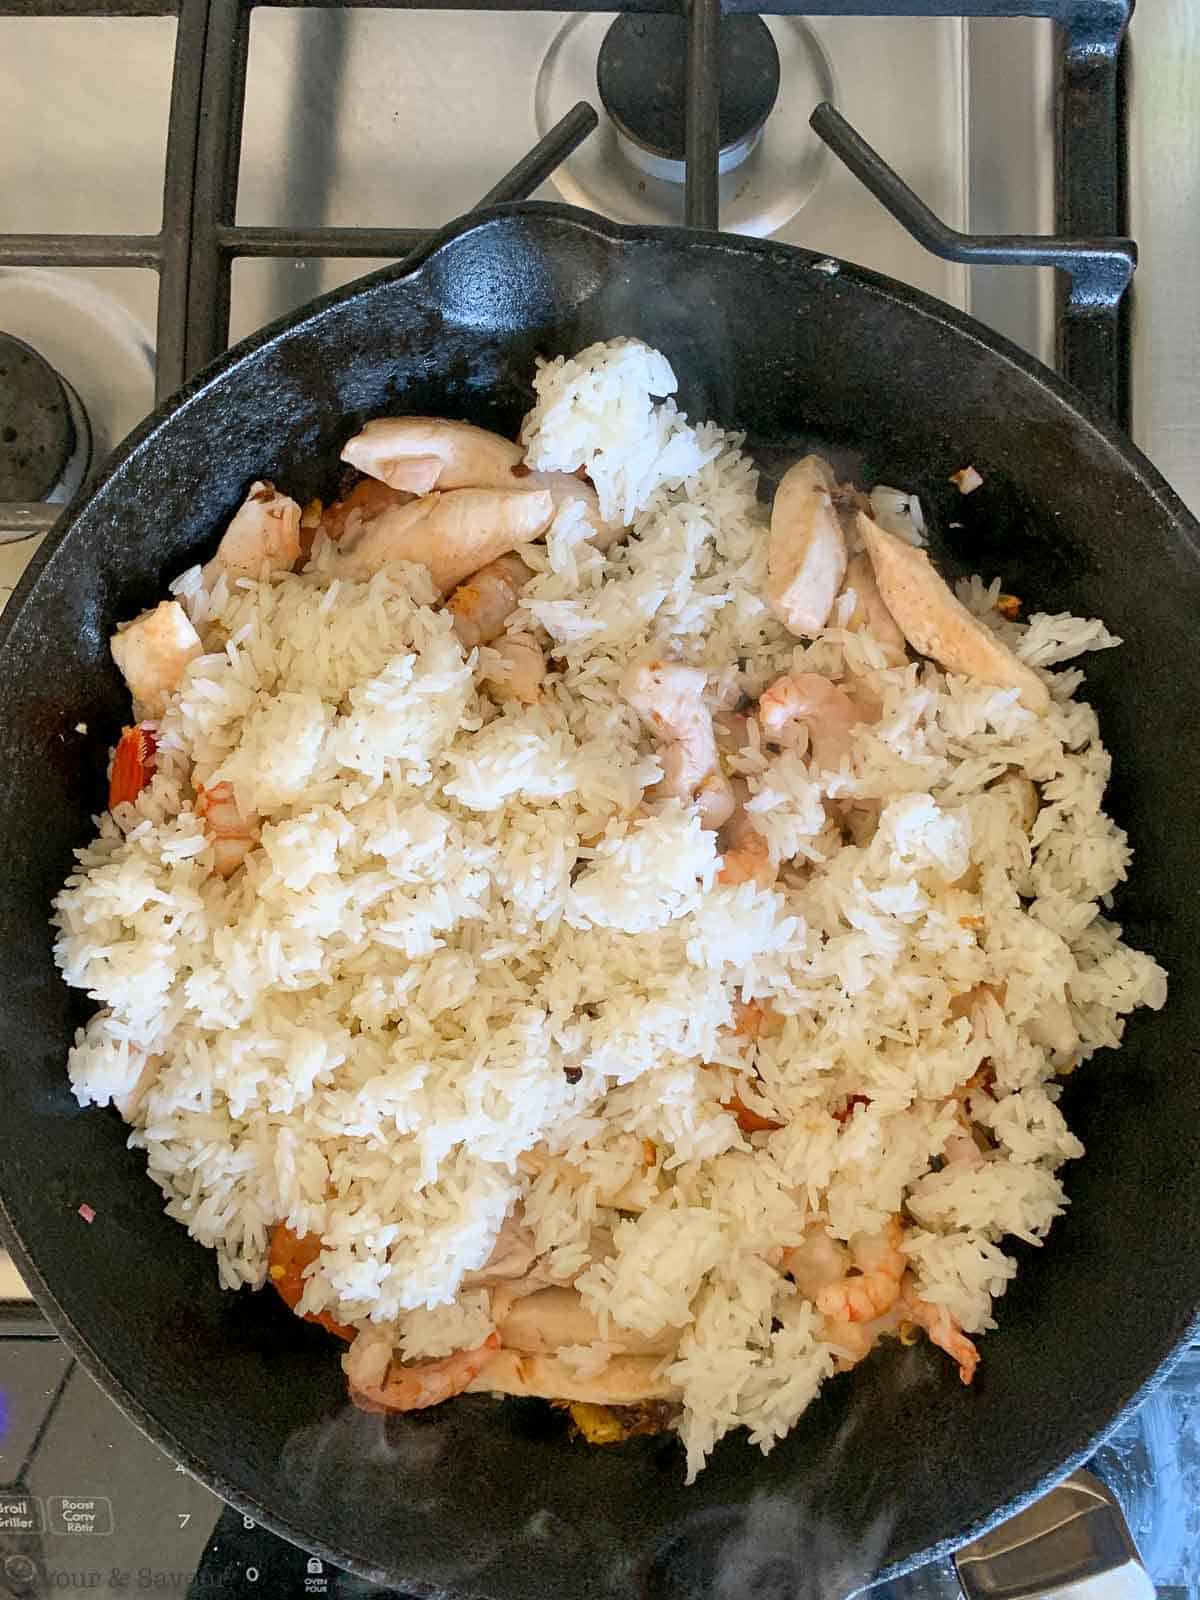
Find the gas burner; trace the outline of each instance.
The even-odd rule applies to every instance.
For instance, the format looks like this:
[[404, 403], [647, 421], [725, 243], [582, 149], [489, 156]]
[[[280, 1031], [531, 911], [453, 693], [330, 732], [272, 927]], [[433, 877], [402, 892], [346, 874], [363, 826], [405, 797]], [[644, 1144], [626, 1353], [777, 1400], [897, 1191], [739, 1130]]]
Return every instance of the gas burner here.
[[[682, 15], [621, 15], [605, 34], [597, 64], [597, 87], [604, 106], [616, 129], [618, 146], [635, 168], [652, 177], [682, 184], [686, 178], [685, 158], [687, 25]], [[756, 15], [722, 17], [718, 48], [720, 83], [719, 114], [719, 170], [723, 175], [741, 165], [754, 149], [779, 94], [780, 56], [769, 27]]]
[[49, 363], [30, 346], [11, 335], [0, 333], [0, 501], [64, 503], [81, 485], [91, 460], [91, 432], [85, 410], [74, 392]]
[[[686, 51], [684, 23], [677, 16], [592, 14], [569, 19], [554, 37], [539, 69], [534, 102], [536, 125], [541, 136], [579, 99], [594, 100], [598, 89], [606, 111], [600, 127], [553, 172], [551, 181], [565, 200], [628, 223], [679, 224], [684, 221], [683, 155]], [[814, 29], [800, 19], [741, 15], [723, 19], [720, 45], [722, 88], [720, 103], [720, 223], [724, 230], [762, 238], [782, 229], [810, 201], [827, 169], [827, 150], [808, 125], [809, 114], [818, 102], [838, 99], [829, 62]]]

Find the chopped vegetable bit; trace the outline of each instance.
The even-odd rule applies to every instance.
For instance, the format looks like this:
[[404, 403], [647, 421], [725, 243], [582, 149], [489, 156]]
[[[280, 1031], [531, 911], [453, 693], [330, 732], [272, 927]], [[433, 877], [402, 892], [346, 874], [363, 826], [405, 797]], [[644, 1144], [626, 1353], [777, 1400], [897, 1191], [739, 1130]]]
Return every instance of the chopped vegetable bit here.
[[783, 1123], [766, 1117], [744, 1104], [738, 1095], [734, 1094], [730, 1099], [721, 1103], [723, 1108], [734, 1116], [741, 1131], [745, 1133], [768, 1132], [776, 1131], [783, 1127]]
[[984, 480], [982, 476], [973, 465], [968, 465], [950, 475], [949, 481], [954, 484], [964, 496], [973, 492], [981, 486]]
[[[585, 1402], [569, 1402], [564, 1405], [572, 1422], [572, 1434], [590, 1445], [608, 1445], [620, 1443], [637, 1436], [652, 1436], [666, 1431], [678, 1409], [668, 1401], [645, 1401], [633, 1406], [606, 1406]], [[555, 1402], [562, 1407], [565, 1403]]]
[[75, 725], [75, 731], [82, 735], [86, 734], [88, 731], [88, 727], [87, 723], [81, 721]]
[[857, 1105], [869, 1106], [871, 1102], [868, 1096], [856, 1093], [849, 1096], [845, 1106], [841, 1112], [835, 1112], [834, 1116], [836, 1120], [844, 1125], [852, 1116]]
[[78, 1214], [86, 1224], [91, 1224], [95, 1219], [96, 1213], [90, 1205], [83, 1203], [78, 1208]]
[[1007, 619], [1014, 622], [1019, 620], [1022, 609], [1022, 602], [1019, 597], [1009, 594], [1002, 594], [997, 597], [995, 608]]

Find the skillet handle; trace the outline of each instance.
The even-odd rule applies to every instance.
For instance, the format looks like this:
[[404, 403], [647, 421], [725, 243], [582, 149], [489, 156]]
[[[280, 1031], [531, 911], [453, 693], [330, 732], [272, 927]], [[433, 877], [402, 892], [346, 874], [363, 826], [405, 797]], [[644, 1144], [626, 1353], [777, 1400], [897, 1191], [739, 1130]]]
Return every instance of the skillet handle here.
[[1116, 1499], [1098, 1477], [1082, 1469], [1023, 1511], [957, 1552], [953, 1560], [965, 1600], [1098, 1600], [1154, 1600], [1155, 1589], [1144, 1567]]

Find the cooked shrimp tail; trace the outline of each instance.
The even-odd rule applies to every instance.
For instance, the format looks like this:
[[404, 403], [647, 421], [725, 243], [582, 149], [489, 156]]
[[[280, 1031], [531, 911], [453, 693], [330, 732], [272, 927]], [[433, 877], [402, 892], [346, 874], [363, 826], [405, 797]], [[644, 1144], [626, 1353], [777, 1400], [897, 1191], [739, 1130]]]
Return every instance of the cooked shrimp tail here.
[[910, 1320], [925, 1331], [929, 1340], [957, 1361], [961, 1382], [966, 1386], [972, 1382], [980, 1359], [977, 1347], [954, 1320], [946, 1306], [931, 1304], [912, 1294], [906, 1294], [903, 1310]]
[[818, 673], [789, 673], [776, 680], [760, 697], [758, 712], [760, 724], [766, 737], [787, 746], [801, 729], [806, 730], [814, 762], [822, 768], [836, 767], [851, 748], [855, 729], [867, 719], [866, 711], [843, 689]]
[[156, 743], [153, 729], [144, 725], [124, 728], [115, 750], [109, 783], [109, 809], [113, 810], [117, 805], [134, 801], [150, 781], [154, 771]]
[[754, 826], [751, 814], [745, 809], [750, 792], [744, 779], [735, 778], [730, 786], [734, 804], [730, 814], [719, 831], [718, 840], [722, 853], [722, 864], [717, 876], [718, 884], [736, 886], [745, 882], [753, 882], [760, 888], [771, 888], [778, 876], [778, 865], [772, 861], [767, 840]]

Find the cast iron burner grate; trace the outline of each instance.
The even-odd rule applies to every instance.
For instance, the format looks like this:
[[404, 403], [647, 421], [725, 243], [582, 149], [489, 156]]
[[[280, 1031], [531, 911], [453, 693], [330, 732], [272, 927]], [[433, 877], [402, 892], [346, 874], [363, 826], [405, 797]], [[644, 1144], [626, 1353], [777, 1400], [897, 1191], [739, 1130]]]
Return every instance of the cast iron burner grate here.
[[[594, 12], [681, 18], [686, 42], [684, 93], [685, 220], [690, 227], [718, 229], [722, 15], [1041, 17], [1059, 24], [1056, 136], [1056, 235], [988, 238], [956, 234], [933, 215], [830, 105], [816, 108], [813, 128], [915, 238], [935, 253], [960, 262], [1052, 266], [1059, 270], [1056, 339], [1058, 368], [1094, 403], [1126, 423], [1128, 408], [1128, 348], [1122, 307], [1137, 256], [1133, 243], [1123, 237], [1121, 48], [1134, 0], [724, 0], [445, 0], [344, 0], [345, 5], [392, 9]], [[412, 229], [248, 227], [234, 223], [251, 10], [258, 0], [0, 0], [0, 16], [176, 16], [177, 26], [167, 142], [162, 226], [156, 235], [0, 234], [0, 266], [149, 267], [159, 274], [156, 362], [156, 394], [166, 396], [227, 348], [232, 262], [237, 258], [402, 258], [432, 231]], [[478, 204], [528, 198], [598, 123], [594, 109], [582, 101]], [[53, 505], [0, 503], [0, 541], [42, 532], [59, 514]], [[307, 5], [316, 0], [264, 0], [270, 4]]]

